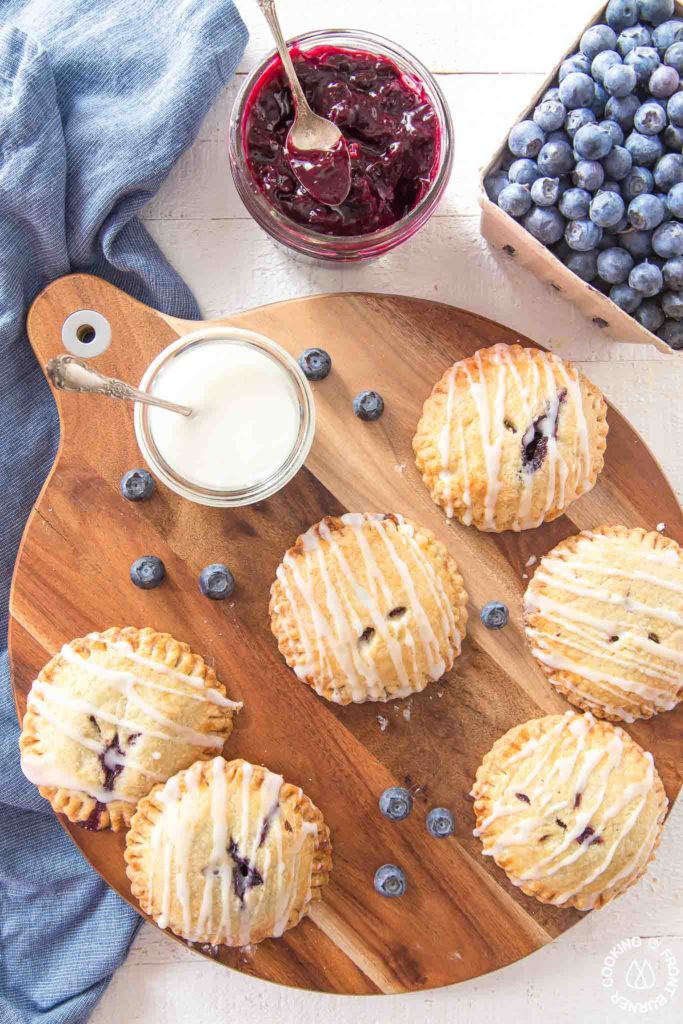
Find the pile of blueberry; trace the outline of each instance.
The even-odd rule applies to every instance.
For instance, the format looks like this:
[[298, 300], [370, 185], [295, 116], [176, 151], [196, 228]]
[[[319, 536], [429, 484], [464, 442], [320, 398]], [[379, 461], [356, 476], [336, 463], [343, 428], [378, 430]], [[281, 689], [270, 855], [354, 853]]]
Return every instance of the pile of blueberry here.
[[486, 194], [505, 212], [521, 221], [525, 228], [583, 280], [591, 284], [674, 349], [683, 349], [683, 20], [673, 18], [674, 0], [610, 0], [606, 10], [606, 24], [595, 24], [582, 35], [579, 52], [564, 59], [557, 85], [546, 92], [530, 118], [512, 127], [508, 141], [509, 151], [501, 167], [485, 179]]

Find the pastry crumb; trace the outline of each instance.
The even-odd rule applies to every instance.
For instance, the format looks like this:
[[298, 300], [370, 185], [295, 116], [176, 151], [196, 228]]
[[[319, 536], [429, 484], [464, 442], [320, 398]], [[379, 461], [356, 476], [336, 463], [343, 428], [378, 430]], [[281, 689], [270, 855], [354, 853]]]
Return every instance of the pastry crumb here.
[[406, 466], [406, 463], [402, 463], [398, 464], [395, 464], [394, 469], [398, 474], [403, 474], [405, 470]]
[[389, 719], [381, 715], [376, 716], [380, 729], [380, 731], [383, 732], [385, 731], [389, 724]]
[[526, 568], [533, 566], [537, 561], [537, 557], [535, 555], [531, 555], [526, 562], [525, 565]]
[[665, 523], [662, 522], [657, 524], [656, 529], [659, 533], [664, 531], [666, 527]]

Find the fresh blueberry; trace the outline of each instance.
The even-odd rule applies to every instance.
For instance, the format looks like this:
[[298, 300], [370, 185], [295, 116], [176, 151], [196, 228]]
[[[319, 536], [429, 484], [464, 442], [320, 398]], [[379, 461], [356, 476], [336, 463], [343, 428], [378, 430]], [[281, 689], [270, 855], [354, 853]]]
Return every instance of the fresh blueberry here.
[[634, 259], [626, 250], [618, 246], [614, 246], [603, 251], [598, 254], [597, 263], [598, 274], [604, 281], [610, 284], [620, 284], [626, 282], [629, 274], [634, 264]]
[[666, 317], [675, 320], [683, 320], [683, 292], [679, 291], [666, 291], [662, 297], [662, 308]]
[[639, 324], [652, 333], [655, 333], [662, 325], [665, 319], [664, 315], [658, 302], [652, 299], [644, 300], [633, 315]]
[[673, 19], [664, 22], [657, 26], [652, 33], [652, 44], [663, 57], [670, 46], [679, 41], [683, 40], [683, 22], [679, 19]]
[[667, 193], [661, 192], [656, 192], [655, 195], [662, 203], [664, 207], [665, 213], [664, 223], [672, 220], [672, 214], [669, 208], [668, 201], [668, 197]]
[[564, 128], [549, 132], [546, 135], [546, 143], [561, 141], [566, 143], [570, 143], [570, 138], [565, 129]]
[[426, 826], [429, 834], [435, 838], [445, 838], [449, 837], [455, 833], [455, 818], [451, 811], [442, 807], [438, 807], [430, 810], [426, 817]]
[[545, 134], [538, 124], [531, 120], [526, 120], [517, 124], [511, 129], [508, 140], [509, 149], [516, 157], [535, 158], [545, 142]]
[[130, 567], [130, 577], [133, 584], [142, 589], [153, 589], [160, 585], [165, 576], [165, 565], [158, 556], [146, 555], [135, 560]]
[[587, 217], [592, 197], [591, 193], [584, 189], [578, 188], [570, 188], [562, 194], [559, 203], [559, 209], [563, 216], [570, 220], [575, 220]]
[[544, 133], [560, 129], [564, 124], [567, 114], [566, 107], [558, 100], [544, 100], [534, 109], [533, 120], [541, 129]]
[[574, 156], [572, 148], [567, 142], [559, 141], [545, 143], [538, 155], [537, 162], [542, 176], [560, 177], [568, 173], [574, 167]]
[[482, 622], [487, 629], [501, 629], [505, 627], [509, 620], [509, 611], [507, 606], [503, 603], [499, 601], [490, 601], [481, 610], [480, 616]]
[[625, 136], [622, 128], [616, 121], [608, 119], [600, 122], [601, 129], [608, 131], [611, 137], [614, 146], [623, 146]]
[[147, 499], [154, 493], [155, 487], [155, 481], [148, 471], [144, 469], [135, 469], [125, 473], [120, 482], [120, 488], [122, 496], [128, 500], [133, 501], [139, 501]]
[[664, 61], [665, 65], [672, 67], [678, 72], [679, 76], [683, 75], [683, 41], [679, 41], [671, 45], [667, 50], [664, 56]]
[[609, 175], [611, 179], [617, 182], [622, 181], [630, 172], [633, 165], [633, 161], [631, 155], [627, 149], [619, 145], [615, 145], [603, 162], [605, 173]]
[[572, 180], [577, 187], [593, 192], [602, 186], [605, 179], [605, 173], [602, 164], [597, 161], [585, 160], [580, 160], [575, 167], [572, 176]]
[[614, 64], [605, 71], [603, 84], [608, 94], [612, 97], [622, 98], [631, 94], [636, 87], [637, 79], [636, 74], [633, 68], [629, 66], [621, 64]]
[[613, 143], [610, 132], [596, 124], [587, 124], [580, 128], [574, 136], [574, 149], [578, 158], [589, 160], [601, 160], [611, 151]]
[[610, 0], [606, 10], [606, 22], [616, 33], [620, 32], [624, 29], [635, 25], [638, 19], [638, 9], [635, 0]]
[[555, 86], [556, 87], [552, 87], [546, 91], [541, 98], [541, 102], [549, 101], [550, 100], [555, 101], [559, 101], [559, 88]]
[[636, 112], [634, 119], [634, 126], [636, 130], [642, 134], [650, 136], [659, 134], [665, 127], [667, 123], [667, 118], [666, 111], [657, 103], [653, 101], [649, 101], [642, 104]]
[[559, 86], [560, 100], [568, 111], [580, 107], [590, 107], [595, 100], [595, 92], [593, 80], [589, 75], [581, 72], [570, 72], [561, 82]]
[[637, 47], [646, 47], [650, 45], [651, 41], [651, 33], [646, 27], [640, 24], [635, 24], [624, 29], [619, 35], [616, 48], [620, 55], [624, 58]]
[[534, 182], [531, 186], [530, 192], [532, 200], [539, 207], [554, 206], [557, 202], [561, 192], [559, 178], [555, 178], [543, 177]]
[[617, 42], [617, 37], [615, 32], [609, 26], [602, 24], [597, 24], [590, 27], [583, 33], [580, 43], [580, 50], [589, 60], [593, 61], [598, 54], [604, 51], [614, 50]]
[[636, 93], [632, 93], [624, 97], [611, 96], [607, 102], [605, 110], [605, 115], [608, 119], [616, 121], [625, 132], [629, 131], [633, 128], [635, 112], [640, 105], [640, 101]]
[[677, 92], [667, 101], [667, 113], [671, 124], [675, 125], [679, 127], [683, 127], [683, 92]]
[[577, 108], [568, 113], [566, 118], [565, 129], [568, 136], [573, 139], [580, 128], [589, 124], [597, 124], [597, 118], [594, 112], [589, 108]]
[[593, 101], [590, 105], [590, 109], [600, 118], [604, 117], [605, 108], [610, 97], [602, 84], [596, 81], [594, 84], [594, 97]]
[[668, 99], [678, 90], [680, 82], [680, 77], [678, 71], [671, 67], [665, 66], [661, 66], [652, 73], [649, 84], [649, 90], [652, 96], [662, 99]]
[[407, 889], [407, 880], [405, 874], [401, 868], [392, 864], [386, 864], [378, 868], [374, 877], [374, 888], [380, 895], [390, 898], [397, 898], [403, 896]]
[[639, 292], [632, 288], [626, 283], [614, 285], [610, 290], [609, 295], [610, 299], [620, 308], [629, 314], [633, 314], [643, 300], [643, 295]]
[[353, 400], [353, 406], [354, 414], [363, 421], [374, 421], [378, 419], [382, 416], [384, 409], [384, 401], [380, 394], [372, 390], [367, 390], [358, 394]]
[[577, 53], [567, 58], [562, 62], [558, 75], [558, 80], [560, 84], [570, 73], [582, 73], [586, 75], [590, 75], [591, 67], [591, 60], [585, 55], [581, 53]]
[[641, 259], [649, 256], [652, 252], [652, 231], [638, 230], [623, 233], [620, 237], [622, 246], [636, 259]]
[[528, 185], [522, 185], [514, 183], [504, 188], [499, 194], [498, 199], [498, 205], [505, 212], [514, 217], [522, 217], [530, 208], [532, 202]]
[[657, 187], [662, 191], [667, 192], [677, 184], [683, 182], [683, 155], [676, 153], [667, 153], [658, 161], [654, 169], [654, 180]]
[[678, 291], [683, 290], [683, 257], [675, 257], [666, 261], [662, 269], [664, 284], [667, 290]]
[[625, 206], [621, 196], [609, 191], [602, 191], [592, 199], [589, 210], [589, 216], [593, 223], [602, 228], [611, 228], [616, 226], [624, 216]]
[[535, 161], [527, 158], [521, 158], [514, 161], [509, 167], [508, 172], [509, 183], [524, 185], [530, 185], [541, 176], [541, 172], [538, 167]]
[[583, 252], [596, 248], [602, 237], [602, 229], [589, 219], [585, 218], [578, 220], [571, 220], [567, 223], [564, 237], [571, 249], [576, 251]]
[[606, 179], [596, 193], [598, 195], [604, 192], [611, 192], [617, 195], [621, 196], [621, 187], [618, 181], [611, 179]]
[[630, 223], [638, 230], [652, 230], [660, 225], [664, 219], [665, 211], [663, 203], [655, 196], [651, 194], [641, 194], [631, 200], [628, 207], [628, 215]]
[[380, 811], [385, 818], [394, 821], [401, 821], [408, 817], [412, 810], [413, 804], [412, 794], [406, 788], [400, 787], [390, 787], [383, 791], [379, 799], [379, 807]]
[[224, 564], [214, 563], [204, 567], [199, 576], [199, 589], [203, 595], [213, 600], [220, 600], [230, 597], [234, 591], [235, 581], [233, 574]]
[[581, 279], [589, 283], [593, 281], [598, 275], [597, 262], [599, 253], [597, 249], [593, 249], [585, 252], [571, 252], [565, 261], [566, 266]]
[[668, 318], [657, 332], [658, 337], [675, 350], [679, 350], [683, 349], [683, 321]]
[[510, 183], [507, 175], [503, 170], [498, 170], [493, 172], [484, 179], [484, 188], [488, 197], [491, 201], [496, 202], [500, 191]]
[[624, 59], [625, 64], [632, 67], [636, 73], [638, 85], [644, 88], [647, 84], [653, 72], [660, 65], [660, 59], [656, 50], [649, 46], [639, 46], [629, 52]]
[[628, 281], [629, 286], [640, 293], [644, 296], [649, 298], [659, 293], [663, 287], [663, 276], [661, 270], [653, 263], [646, 261], [635, 266], [630, 273]]
[[639, 195], [650, 192], [654, 189], [654, 176], [646, 167], [634, 166], [622, 183], [622, 193], [625, 199], [631, 199]]
[[331, 358], [327, 352], [320, 348], [307, 348], [300, 356], [298, 362], [304, 374], [308, 380], [315, 381], [319, 381], [325, 379], [330, 373], [332, 366], [332, 362]]
[[674, 12], [674, 0], [636, 0], [638, 7], [640, 17], [651, 24], [657, 26], [670, 19]]
[[564, 221], [558, 210], [553, 206], [547, 207], [533, 206], [523, 219], [522, 223], [526, 230], [545, 245], [553, 244], [562, 237], [564, 230]]
[[625, 146], [630, 153], [635, 164], [641, 166], [650, 166], [656, 163], [663, 153], [663, 147], [662, 143], [657, 136], [648, 136], [634, 131], [625, 139]]
[[679, 182], [672, 187], [669, 192], [667, 198], [667, 204], [672, 215], [679, 219], [683, 219], [683, 183]]
[[683, 127], [672, 125], [667, 125], [662, 136], [664, 143], [668, 150], [674, 151], [679, 153], [683, 152]]
[[682, 256], [683, 254], [683, 225], [677, 221], [673, 220], [669, 222], [664, 223], [654, 231], [652, 239], [652, 248], [657, 255], [667, 260]]
[[605, 83], [605, 76], [608, 70], [613, 67], [622, 65], [622, 59], [616, 51], [612, 50], [606, 50], [599, 53], [592, 62], [591, 69], [591, 74], [594, 80], [604, 85]]

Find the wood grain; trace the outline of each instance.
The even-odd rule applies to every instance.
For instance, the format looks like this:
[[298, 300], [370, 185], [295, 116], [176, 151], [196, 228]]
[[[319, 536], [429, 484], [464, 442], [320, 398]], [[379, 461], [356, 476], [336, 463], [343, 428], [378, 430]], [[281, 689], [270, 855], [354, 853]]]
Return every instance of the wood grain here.
[[[448, 523], [430, 500], [413, 465], [410, 443], [423, 401], [447, 365], [486, 344], [517, 341], [518, 334], [481, 317], [430, 301], [348, 293], [280, 303], [221, 321], [265, 332], [296, 355], [309, 344], [321, 344], [333, 355], [334, 373], [315, 388], [319, 427], [307, 465], [283, 492], [259, 506], [229, 511], [192, 506], [160, 487], [151, 502], [135, 505], [122, 500], [117, 489], [122, 472], [140, 463], [129, 406], [104, 399], [57, 394], [63, 435], [58, 460], [27, 525], [12, 590], [10, 645], [18, 710], [40, 666], [64, 641], [110, 625], [152, 625], [188, 641], [214, 663], [231, 696], [246, 702], [225, 752], [264, 764], [302, 786], [322, 808], [334, 836], [335, 868], [324, 905], [282, 940], [261, 943], [254, 955], [224, 949], [221, 962], [264, 979], [326, 992], [375, 993], [430, 988], [481, 975], [531, 953], [579, 919], [578, 913], [544, 906], [522, 895], [480, 851], [467, 794], [480, 758], [503, 731], [523, 719], [567, 708], [526, 653], [520, 624], [525, 562], [581, 528], [607, 521], [653, 528], [663, 520], [668, 534], [683, 543], [683, 522], [677, 501], [652, 455], [620, 415], [611, 408], [606, 467], [595, 490], [573, 506], [569, 515], [532, 532], [494, 536]], [[435, 530], [461, 567], [471, 599], [471, 626], [464, 650], [449, 678], [408, 701], [340, 708], [327, 704], [295, 679], [279, 656], [267, 622], [268, 590], [281, 555], [299, 532], [321, 517], [344, 510], [400, 511]], [[153, 356], [177, 335], [197, 326], [160, 315], [91, 276], [75, 275], [57, 281], [38, 297], [29, 316], [29, 334], [41, 364], [62, 351], [61, 324], [76, 309], [97, 309], [113, 325], [113, 345], [95, 361], [100, 370], [137, 382]], [[671, 799], [680, 791], [681, 710], [628, 729], [654, 755]], [[122, 837], [67, 828], [90, 861], [126, 899], [130, 895], [121, 857]], [[239, 582], [232, 602], [205, 602], [196, 589], [199, 569], [210, 561], [227, 561]], [[379, 791], [395, 782], [421, 786], [413, 816], [399, 825], [388, 823], [376, 812]], [[145, 553], [157, 553], [167, 565], [167, 579], [157, 591], [137, 591], [127, 579], [130, 561]], [[372, 889], [373, 870], [387, 859], [403, 865], [410, 881], [408, 895], [400, 901], [382, 900]], [[459, 819], [457, 839], [439, 843], [426, 834], [423, 814], [436, 803], [451, 806]], [[365, 386], [379, 389], [386, 399], [386, 415], [376, 424], [363, 424], [351, 415], [351, 397]], [[498, 635], [482, 628], [477, 609], [496, 596], [511, 607], [511, 625]], [[378, 715], [390, 722], [382, 732]]]

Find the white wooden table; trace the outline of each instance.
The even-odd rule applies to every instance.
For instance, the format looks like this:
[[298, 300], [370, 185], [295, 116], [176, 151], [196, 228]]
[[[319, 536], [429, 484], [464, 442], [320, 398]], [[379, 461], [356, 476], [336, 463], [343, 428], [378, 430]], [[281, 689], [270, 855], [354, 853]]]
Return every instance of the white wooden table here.
[[[680, 495], [683, 490], [683, 356], [663, 356], [652, 348], [615, 343], [524, 269], [498, 260], [480, 237], [477, 201], [478, 172], [561, 53], [594, 13], [598, 0], [575, 0], [557, 5], [549, 0], [489, 0], [485, 3], [444, 0], [339, 0], [329, 8], [334, 25], [375, 31], [406, 45], [436, 73], [450, 104], [455, 125], [455, 165], [448, 193], [433, 219], [410, 243], [374, 263], [342, 268], [299, 261], [275, 246], [247, 215], [233, 187], [227, 161], [226, 133], [232, 104], [243, 75], [270, 47], [265, 23], [252, 0], [240, 0], [251, 38], [236, 78], [208, 116], [195, 143], [145, 213], [148, 228], [196, 294], [207, 318], [286, 298], [330, 291], [362, 290], [431, 297], [484, 314], [505, 323], [578, 363], [632, 422], [653, 449]], [[97, 1024], [250, 1022], [311, 1024], [322, 1018], [332, 1024], [401, 1024], [411, 1022], [524, 1022], [625, 1021], [634, 1014], [612, 1005], [600, 979], [603, 962], [614, 943], [633, 935], [661, 937], [683, 968], [683, 804], [680, 800], [668, 824], [656, 863], [637, 887], [528, 959], [487, 977], [446, 989], [408, 996], [342, 998], [283, 989], [227, 970], [198, 957], [145, 924], [126, 963], [113, 980], [93, 1018]], [[286, 35], [327, 25], [328, 6], [308, 0], [280, 0]], [[683, 990], [667, 1006], [647, 1015], [664, 1024], [683, 1019]]]

